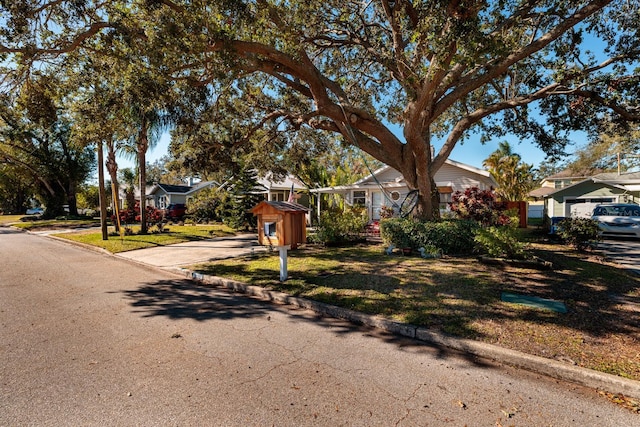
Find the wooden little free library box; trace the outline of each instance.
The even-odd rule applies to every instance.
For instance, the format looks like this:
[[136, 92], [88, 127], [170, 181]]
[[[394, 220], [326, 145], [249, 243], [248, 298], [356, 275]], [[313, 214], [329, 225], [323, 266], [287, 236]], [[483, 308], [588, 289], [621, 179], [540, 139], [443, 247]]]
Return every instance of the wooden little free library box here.
[[261, 245], [280, 246], [289, 246], [295, 250], [299, 244], [306, 243], [306, 215], [309, 210], [300, 204], [280, 201], [262, 201], [250, 211], [258, 217], [258, 240]]

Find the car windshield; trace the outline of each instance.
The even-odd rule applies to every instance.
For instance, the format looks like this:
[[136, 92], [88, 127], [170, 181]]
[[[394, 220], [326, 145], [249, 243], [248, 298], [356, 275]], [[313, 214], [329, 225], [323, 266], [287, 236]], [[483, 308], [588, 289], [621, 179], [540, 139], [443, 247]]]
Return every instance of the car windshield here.
[[598, 206], [594, 211], [594, 216], [640, 216], [640, 206]]

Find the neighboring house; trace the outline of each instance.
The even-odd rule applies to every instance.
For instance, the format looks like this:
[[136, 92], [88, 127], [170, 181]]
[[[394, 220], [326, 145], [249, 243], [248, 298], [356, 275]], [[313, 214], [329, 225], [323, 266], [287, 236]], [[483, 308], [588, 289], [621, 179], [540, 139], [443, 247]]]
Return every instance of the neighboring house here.
[[[291, 175], [286, 176], [283, 180], [276, 180], [270, 173], [264, 177], [259, 179], [258, 182], [264, 189], [259, 192], [264, 195], [265, 200], [270, 201], [289, 201], [291, 196], [295, 202], [307, 207], [309, 203], [309, 198], [307, 192], [307, 187], [298, 179]], [[293, 196], [290, 195], [293, 188]]]
[[532, 190], [529, 194], [531, 200], [528, 204], [528, 214], [529, 218], [544, 218], [547, 214], [545, 206], [545, 197], [559, 190], [583, 181], [588, 178], [589, 175], [581, 173], [577, 173], [567, 170], [548, 177], [542, 180], [539, 188]]
[[212, 181], [203, 181], [190, 186], [184, 185], [172, 185], [159, 183], [155, 184], [147, 190], [147, 195], [148, 205], [153, 206], [159, 209], [165, 209], [171, 204], [188, 204], [188, 201], [204, 189], [214, 187], [218, 187], [219, 183]]
[[[401, 173], [390, 166], [383, 166], [368, 176], [350, 185], [313, 189], [309, 191], [313, 193], [329, 195], [341, 195], [347, 204], [365, 206], [370, 220], [379, 220], [382, 206], [393, 207], [396, 212], [410, 191]], [[456, 191], [463, 191], [469, 188], [476, 187], [482, 190], [496, 188], [496, 183], [491, 177], [489, 172], [475, 167], [451, 160], [446, 160], [445, 164], [441, 167], [435, 175], [435, 179], [440, 195], [440, 207], [441, 211], [447, 210], [452, 194]], [[318, 198], [317, 214], [320, 215], [320, 203]]]
[[[575, 176], [564, 180], [564, 184], [550, 185], [534, 190], [531, 194], [543, 199], [545, 216], [551, 218], [574, 217], [590, 217], [594, 207], [600, 203], [638, 203], [640, 199], [640, 172], [623, 174], [613, 173], [599, 173], [590, 177], [583, 177]], [[563, 182], [563, 178], [555, 175], [544, 180], [552, 183]]]
[[542, 203], [545, 197], [556, 191], [573, 185], [577, 183], [581, 182], [590, 177], [590, 174], [576, 173], [566, 170], [543, 179], [540, 184], [540, 187], [530, 192], [529, 195], [533, 200]]

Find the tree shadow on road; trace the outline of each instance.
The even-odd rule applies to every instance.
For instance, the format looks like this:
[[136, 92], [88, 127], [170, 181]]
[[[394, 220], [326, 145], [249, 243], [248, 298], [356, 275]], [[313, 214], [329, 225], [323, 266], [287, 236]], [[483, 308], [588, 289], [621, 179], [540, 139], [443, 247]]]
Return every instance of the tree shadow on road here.
[[233, 295], [214, 291], [212, 288], [199, 285], [189, 280], [183, 279], [179, 280], [165, 280], [145, 285], [137, 289], [125, 291], [127, 298], [131, 300], [131, 305], [136, 308], [136, 312], [141, 314], [145, 317], [162, 316], [172, 319], [179, 319], [188, 318], [200, 321], [215, 319], [229, 320], [236, 318], [248, 318], [264, 316], [268, 314], [269, 308], [259, 302], [244, 298], [237, 298]]
[[260, 318], [268, 318], [275, 312], [283, 313], [297, 322], [309, 322], [326, 328], [334, 334], [341, 335], [355, 333], [392, 343], [404, 351], [419, 352], [427, 352], [440, 359], [463, 358], [477, 366], [491, 366], [475, 356], [433, 343], [428, 343], [400, 336], [370, 327], [352, 323], [346, 320], [330, 317], [305, 309], [289, 305], [283, 305], [255, 297], [250, 297], [219, 288], [185, 279], [174, 280], [163, 280], [143, 285], [136, 289], [123, 291], [135, 312], [143, 317], [161, 316], [171, 319], [191, 319], [201, 322], [212, 320], [226, 320]]

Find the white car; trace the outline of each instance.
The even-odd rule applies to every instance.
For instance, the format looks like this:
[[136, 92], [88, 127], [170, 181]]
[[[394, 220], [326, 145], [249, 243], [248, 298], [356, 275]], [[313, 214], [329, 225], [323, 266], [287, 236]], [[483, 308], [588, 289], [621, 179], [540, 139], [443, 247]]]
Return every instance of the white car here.
[[616, 236], [623, 237], [640, 237], [640, 206], [636, 204], [613, 203], [597, 205], [594, 209], [592, 218], [597, 221], [603, 237], [612, 237]]

